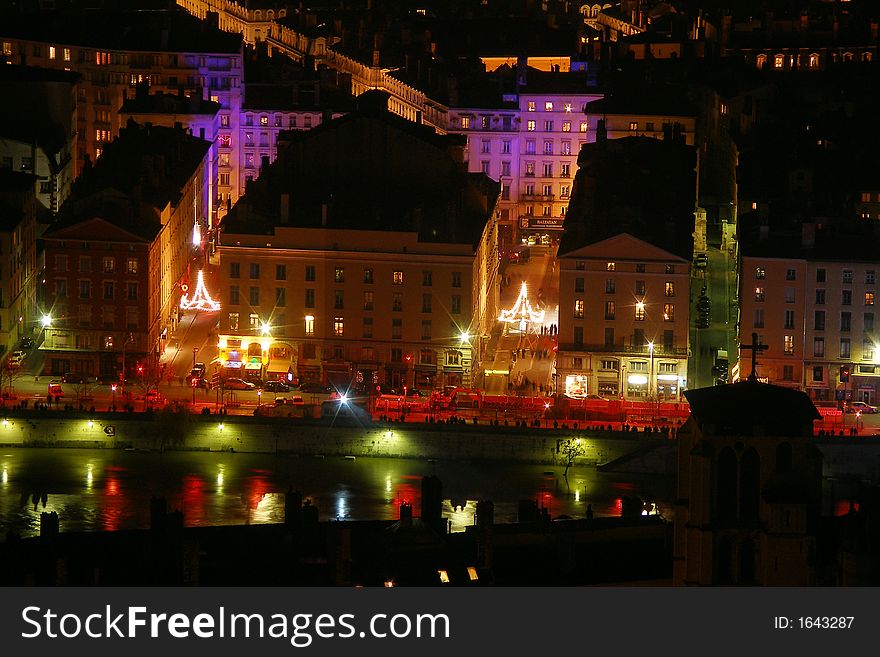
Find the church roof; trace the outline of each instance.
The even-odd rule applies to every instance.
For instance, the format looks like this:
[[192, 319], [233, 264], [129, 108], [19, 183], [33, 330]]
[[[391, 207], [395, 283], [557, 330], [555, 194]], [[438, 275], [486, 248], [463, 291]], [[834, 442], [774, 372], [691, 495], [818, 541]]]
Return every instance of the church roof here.
[[811, 432], [812, 421], [822, 418], [813, 404], [804, 392], [755, 381], [747, 380], [728, 385], [689, 390], [684, 393], [690, 405], [691, 414], [705, 431], [711, 425], [713, 434], [781, 436], [803, 435], [808, 428]]

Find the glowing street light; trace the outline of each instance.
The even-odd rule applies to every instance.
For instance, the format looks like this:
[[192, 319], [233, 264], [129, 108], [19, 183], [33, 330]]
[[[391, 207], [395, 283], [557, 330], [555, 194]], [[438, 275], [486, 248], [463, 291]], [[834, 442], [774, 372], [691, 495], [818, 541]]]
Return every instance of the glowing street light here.
[[269, 336], [271, 333], [271, 324], [268, 322], [263, 322], [261, 325], [261, 334], [264, 336]]
[[468, 331], [466, 330], [462, 330], [459, 337], [461, 343], [468, 343], [471, 337]]
[[52, 322], [52, 318], [50, 314], [44, 314], [41, 319], [41, 323], [44, 328], [47, 328], [51, 326]]

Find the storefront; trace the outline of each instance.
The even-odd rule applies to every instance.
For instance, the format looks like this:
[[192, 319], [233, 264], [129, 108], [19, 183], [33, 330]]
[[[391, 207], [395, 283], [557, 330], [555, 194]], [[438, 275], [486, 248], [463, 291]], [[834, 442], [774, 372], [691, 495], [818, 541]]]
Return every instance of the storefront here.
[[348, 391], [352, 383], [352, 375], [348, 364], [335, 364], [324, 366], [325, 375], [327, 384], [331, 386], [336, 390], [342, 392]]
[[520, 223], [520, 234], [524, 244], [533, 245], [547, 245], [559, 239], [564, 228], [565, 216], [528, 215], [521, 217]]
[[413, 385], [416, 389], [429, 391], [435, 389], [437, 370], [436, 365], [432, 364], [417, 364], [414, 369]]
[[571, 398], [584, 398], [589, 394], [588, 389], [588, 377], [585, 375], [577, 375], [574, 374], [566, 376], [565, 381], [564, 394]]
[[633, 399], [648, 398], [648, 377], [643, 374], [631, 374], [627, 376], [626, 398]]
[[242, 378], [247, 381], [257, 384], [261, 384], [263, 379], [263, 368], [262, 363], [259, 357], [251, 357], [244, 365]]
[[292, 381], [296, 371], [296, 365], [293, 358], [294, 350], [289, 345], [279, 344], [275, 344], [270, 347], [269, 354], [269, 361], [266, 367], [266, 378], [269, 380], [281, 380]]
[[658, 374], [656, 384], [657, 396], [660, 401], [677, 401], [679, 398], [680, 384], [679, 377], [674, 374]]

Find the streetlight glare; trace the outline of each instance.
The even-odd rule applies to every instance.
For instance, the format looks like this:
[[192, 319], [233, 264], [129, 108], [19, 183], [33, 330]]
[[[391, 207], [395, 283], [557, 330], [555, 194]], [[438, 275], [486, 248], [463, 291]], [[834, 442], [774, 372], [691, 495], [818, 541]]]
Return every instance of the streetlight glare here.
[[340, 402], [344, 404], [348, 402], [348, 398], [346, 394], [342, 394], [340, 397]]
[[469, 341], [471, 336], [467, 330], [461, 332], [459, 337], [461, 342], [467, 342]]
[[267, 322], [263, 322], [261, 326], [261, 331], [262, 335], [269, 335], [271, 332], [271, 325]]
[[44, 314], [41, 319], [41, 323], [43, 327], [48, 327], [52, 324], [52, 319], [51, 315], [47, 314]]

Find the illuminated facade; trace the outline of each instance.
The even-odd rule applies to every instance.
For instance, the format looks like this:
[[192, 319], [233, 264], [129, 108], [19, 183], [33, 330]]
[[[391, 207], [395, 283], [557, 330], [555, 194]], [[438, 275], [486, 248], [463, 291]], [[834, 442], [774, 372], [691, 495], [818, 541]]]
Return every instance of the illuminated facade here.
[[556, 366], [559, 393], [574, 397], [591, 395], [632, 400], [677, 401], [687, 382], [690, 262], [627, 234], [622, 234], [560, 255], [559, 343]]

